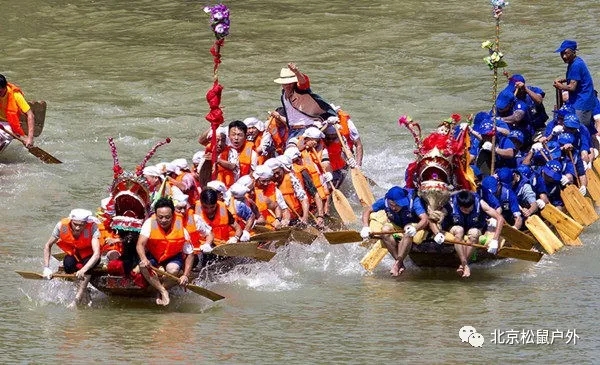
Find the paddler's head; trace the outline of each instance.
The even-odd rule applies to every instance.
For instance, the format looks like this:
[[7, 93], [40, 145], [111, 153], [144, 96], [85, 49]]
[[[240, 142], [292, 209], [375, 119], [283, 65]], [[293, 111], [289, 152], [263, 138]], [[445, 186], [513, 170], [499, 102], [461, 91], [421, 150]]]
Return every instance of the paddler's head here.
[[217, 209], [218, 193], [217, 191], [211, 188], [207, 188], [201, 191], [200, 198], [202, 212], [210, 219], [213, 219], [215, 215]]
[[274, 82], [281, 85], [285, 95], [287, 96], [291, 95], [298, 80], [294, 72], [287, 67], [281, 69], [279, 78], [275, 79]]
[[265, 128], [264, 123], [257, 118], [253, 117], [249, 117], [249, 118], [244, 119], [243, 123], [247, 126], [247, 134], [246, 139], [249, 141], [255, 141], [258, 136], [260, 132], [263, 132]]
[[555, 51], [555, 53], [560, 53], [561, 58], [562, 58], [565, 63], [570, 63], [575, 59], [576, 55], [577, 46], [577, 42], [572, 40], [564, 40], [561, 44]]
[[70, 223], [70, 227], [74, 236], [78, 236], [84, 228], [88, 222], [88, 221], [93, 214], [91, 211], [83, 209], [73, 209], [69, 215]]
[[167, 197], [164, 197], [157, 200], [156, 204], [154, 205], [156, 220], [159, 226], [165, 231], [169, 231], [172, 226], [175, 209], [172, 199]]
[[303, 134], [305, 147], [310, 150], [316, 148], [322, 138], [326, 137], [325, 136], [318, 128], [314, 127], [310, 127], [305, 130]]
[[239, 151], [244, 145], [246, 141], [247, 134], [248, 128], [241, 120], [236, 120], [229, 123], [228, 129], [229, 128], [228, 136], [232, 147]]
[[410, 200], [408, 199], [408, 195], [406, 190], [398, 186], [394, 186], [386, 192], [385, 197], [388, 206], [391, 210], [395, 212], [399, 212], [403, 207], [408, 207], [410, 204]]
[[255, 179], [255, 183], [256, 187], [261, 189], [267, 187], [271, 181], [273, 177], [273, 170], [269, 167], [265, 165], [258, 165], [253, 173], [253, 178]]
[[469, 191], [465, 190], [463, 190], [458, 193], [457, 194], [457, 204], [462, 214], [469, 214], [473, 211], [475, 203], [475, 197], [473, 193]]

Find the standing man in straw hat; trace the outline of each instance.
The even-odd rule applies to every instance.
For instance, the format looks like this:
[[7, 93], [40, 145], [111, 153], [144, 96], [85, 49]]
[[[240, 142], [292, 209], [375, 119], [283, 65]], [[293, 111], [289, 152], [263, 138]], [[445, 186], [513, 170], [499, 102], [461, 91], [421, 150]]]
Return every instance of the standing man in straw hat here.
[[306, 128], [311, 126], [316, 121], [325, 121], [331, 117], [337, 118], [337, 113], [333, 110], [329, 104], [318, 95], [313, 93], [310, 88], [310, 81], [307, 75], [300, 72], [295, 63], [289, 63], [286, 68], [282, 68], [280, 72], [280, 77], [273, 81], [282, 86], [282, 93], [281, 100], [285, 115], [281, 115], [276, 112], [271, 112], [272, 116], [286, 120], [289, 127], [289, 134], [288, 138], [298, 137], [303, 133]]
[[567, 104], [571, 105], [575, 110], [580, 122], [587, 127], [591, 124], [592, 118], [592, 112], [596, 103], [596, 97], [594, 91], [594, 86], [592, 77], [586, 64], [581, 58], [576, 55], [577, 47], [577, 43], [572, 40], [564, 40], [554, 52], [559, 53], [565, 64], [567, 64], [566, 77], [555, 79], [553, 86], [558, 90], [568, 92], [568, 99]]
[[83, 209], [75, 209], [70, 212], [68, 217], [61, 220], [55, 227], [49, 239], [44, 246], [44, 263], [43, 276], [49, 280], [52, 276], [53, 272], [49, 267], [51, 248], [56, 243], [66, 254], [63, 260], [63, 266], [66, 273], [71, 274], [75, 273], [80, 282], [76, 295], [75, 300], [70, 306], [83, 303], [90, 300], [83, 300], [86, 293], [86, 289], [92, 275], [87, 273], [99, 263], [100, 255], [100, 245], [99, 241], [100, 233], [98, 227], [93, 218], [93, 212]]

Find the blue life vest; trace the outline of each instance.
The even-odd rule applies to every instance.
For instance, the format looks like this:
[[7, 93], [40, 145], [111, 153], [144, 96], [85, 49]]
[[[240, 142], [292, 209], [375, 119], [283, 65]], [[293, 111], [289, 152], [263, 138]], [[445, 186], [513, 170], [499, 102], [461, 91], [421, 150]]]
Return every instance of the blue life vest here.
[[486, 214], [481, 208], [480, 201], [480, 197], [476, 194], [474, 194], [475, 198], [474, 206], [471, 212], [467, 215], [461, 212], [457, 202], [457, 195], [453, 196], [451, 201], [452, 211], [452, 224], [463, 227], [465, 229], [465, 233], [472, 228], [477, 228], [483, 231], [487, 227]]

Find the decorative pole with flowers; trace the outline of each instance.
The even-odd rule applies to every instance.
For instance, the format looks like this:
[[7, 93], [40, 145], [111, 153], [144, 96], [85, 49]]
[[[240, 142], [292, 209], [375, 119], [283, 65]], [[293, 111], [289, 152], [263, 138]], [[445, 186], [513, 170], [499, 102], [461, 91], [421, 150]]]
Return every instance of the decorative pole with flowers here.
[[500, 52], [500, 44], [499, 40], [500, 32], [500, 19], [503, 13], [503, 8], [507, 6], [508, 2], [501, 0], [489, 0], [493, 8], [492, 14], [495, 20], [495, 38], [494, 42], [489, 41], [489, 40], [482, 43], [481, 48], [488, 49], [489, 55], [483, 59], [491, 70], [493, 70], [493, 78], [492, 99], [493, 103], [492, 108], [492, 113], [494, 132], [492, 139], [491, 161], [490, 174], [494, 173], [495, 157], [496, 133], [496, 115], [497, 117], [496, 103], [498, 83], [498, 68], [505, 68], [507, 65], [503, 58], [504, 55]]
[[206, 94], [206, 98], [209, 105], [210, 111], [204, 118], [211, 124], [212, 135], [211, 140], [211, 160], [213, 168], [212, 175], [212, 180], [216, 179], [217, 139], [216, 130], [224, 121], [223, 113], [220, 105], [223, 86], [219, 83], [218, 76], [218, 68], [221, 62], [221, 55], [220, 50], [224, 43], [225, 38], [229, 33], [230, 22], [229, 17], [229, 9], [224, 4], [216, 4], [218, 5], [204, 7], [204, 11], [210, 15], [210, 24], [216, 39], [210, 50], [213, 57], [213, 86]]

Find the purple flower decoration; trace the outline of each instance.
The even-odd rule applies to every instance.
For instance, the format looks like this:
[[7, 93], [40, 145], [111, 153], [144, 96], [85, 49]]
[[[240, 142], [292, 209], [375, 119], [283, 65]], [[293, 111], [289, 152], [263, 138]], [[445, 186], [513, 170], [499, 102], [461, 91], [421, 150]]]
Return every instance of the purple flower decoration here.
[[226, 37], [229, 33], [230, 22], [229, 17], [229, 9], [224, 4], [218, 4], [211, 7], [208, 6], [204, 8], [204, 11], [210, 15], [210, 24], [217, 39], [222, 39]]

